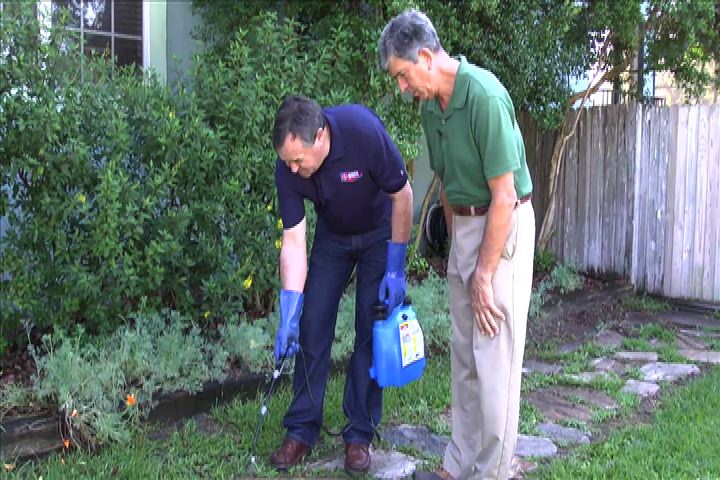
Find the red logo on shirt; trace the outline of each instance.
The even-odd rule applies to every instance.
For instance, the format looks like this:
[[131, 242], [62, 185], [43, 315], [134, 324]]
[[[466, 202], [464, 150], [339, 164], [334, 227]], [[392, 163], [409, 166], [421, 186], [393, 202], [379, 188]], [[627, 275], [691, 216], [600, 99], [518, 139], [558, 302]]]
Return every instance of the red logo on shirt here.
[[362, 171], [354, 170], [353, 171], [343, 172], [340, 173], [340, 179], [342, 183], [352, 183], [357, 181], [363, 177]]

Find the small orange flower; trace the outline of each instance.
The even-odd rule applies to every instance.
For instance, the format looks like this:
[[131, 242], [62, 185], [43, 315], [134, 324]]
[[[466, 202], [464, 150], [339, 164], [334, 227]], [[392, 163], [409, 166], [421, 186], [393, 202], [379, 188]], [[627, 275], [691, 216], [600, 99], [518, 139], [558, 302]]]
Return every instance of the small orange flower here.
[[131, 393], [127, 395], [125, 401], [127, 407], [131, 407], [136, 405], [137, 401], [134, 394], [132, 393]]
[[75, 409], [74, 409], [71, 414], [71, 418], [73, 418], [77, 417], [78, 413], [79, 412]]
[[65, 439], [63, 443], [64, 443], [64, 446], [67, 450], [70, 446], [70, 441], [69, 439]]

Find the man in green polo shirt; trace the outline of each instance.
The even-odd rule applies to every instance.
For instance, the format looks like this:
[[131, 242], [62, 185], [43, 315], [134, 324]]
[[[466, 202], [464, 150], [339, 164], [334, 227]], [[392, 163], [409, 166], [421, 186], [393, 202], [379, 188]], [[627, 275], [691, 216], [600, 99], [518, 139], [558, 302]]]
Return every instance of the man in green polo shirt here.
[[431, 166], [442, 182], [441, 198], [451, 238], [451, 247], [447, 272], [452, 330], [451, 357], [452, 417], [452, 436], [445, 453], [443, 470], [432, 473], [416, 473], [415, 478], [508, 478], [517, 439], [521, 376], [532, 276], [535, 228], [534, 212], [530, 200], [532, 184], [526, 162], [524, 146], [511, 99], [506, 89], [492, 73], [469, 63], [464, 57], [452, 58], [443, 50], [432, 22], [421, 12], [409, 10], [393, 18], [384, 29], [378, 44], [380, 65], [397, 80], [400, 89], [422, 100], [421, 119], [429, 149]]

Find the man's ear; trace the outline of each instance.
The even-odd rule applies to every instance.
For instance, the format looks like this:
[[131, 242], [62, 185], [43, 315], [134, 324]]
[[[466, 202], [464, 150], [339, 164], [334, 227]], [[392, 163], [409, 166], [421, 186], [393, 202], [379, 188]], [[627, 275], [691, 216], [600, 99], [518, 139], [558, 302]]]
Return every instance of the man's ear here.
[[423, 46], [418, 52], [418, 62], [423, 64], [428, 70], [431, 70], [433, 65], [433, 60], [434, 58], [431, 50]]
[[323, 126], [323, 128], [319, 128], [316, 133], [315, 144], [322, 144], [324, 140], [324, 137], [326, 130]]

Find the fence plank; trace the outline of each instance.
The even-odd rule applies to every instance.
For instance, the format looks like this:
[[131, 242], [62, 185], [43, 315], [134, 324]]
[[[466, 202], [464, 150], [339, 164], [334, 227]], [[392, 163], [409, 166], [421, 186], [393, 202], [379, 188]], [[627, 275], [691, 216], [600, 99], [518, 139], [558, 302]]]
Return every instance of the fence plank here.
[[682, 267], [685, 254], [685, 226], [687, 221], [686, 212], [686, 181], [688, 169], [687, 154], [688, 130], [688, 122], [690, 111], [690, 107], [680, 106], [678, 110], [678, 125], [676, 159], [676, 176], [675, 193], [676, 199], [675, 204], [676, 210], [673, 240], [673, 257], [672, 261], [673, 275], [671, 287], [671, 295], [679, 298], [684, 287], [687, 283], [687, 279], [684, 275]]
[[635, 269], [634, 256], [635, 247], [634, 243], [635, 239], [635, 233], [634, 226], [637, 220], [635, 208], [636, 203], [635, 198], [637, 171], [636, 170], [636, 155], [638, 140], [642, 133], [638, 131], [638, 121], [641, 117], [642, 106], [635, 103], [629, 111], [627, 122], [625, 128], [625, 149], [627, 153], [625, 160], [627, 175], [627, 184], [628, 188], [626, 212], [627, 212], [626, 227], [624, 268], [626, 273], [626, 278], [630, 278], [634, 282]]
[[[564, 183], [563, 208], [564, 226], [562, 233], [563, 255], [563, 261], [568, 264], [577, 265], [577, 245], [575, 239], [575, 231], [577, 227], [578, 195], [577, 181], [578, 145], [578, 139], [582, 133], [583, 126], [582, 121], [578, 121], [575, 134], [568, 140], [567, 153], [564, 163], [565, 168]], [[584, 109], [580, 111], [581, 118], [586, 114]]]
[[673, 259], [678, 247], [677, 243], [674, 240], [675, 225], [678, 211], [677, 204], [678, 197], [676, 189], [678, 175], [677, 154], [677, 148], [678, 116], [679, 108], [673, 105], [670, 109], [667, 133], [668, 131], [668, 165], [666, 203], [667, 225], [665, 239], [665, 255], [662, 293], [665, 295], [670, 295], [673, 287], [673, 279], [675, 275], [673, 271]]
[[693, 281], [693, 264], [694, 264], [692, 243], [694, 239], [694, 235], [696, 215], [695, 214], [697, 206], [696, 201], [696, 177], [695, 173], [697, 166], [697, 134], [698, 112], [696, 108], [687, 107], [689, 111], [688, 116], [687, 141], [687, 155], [686, 159], [687, 173], [685, 184], [685, 201], [683, 229], [683, 252], [682, 263], [683, 285], [681, 293], [681, 297], [688, 297], [687, 292], [694, 290]]
[[591, 234], [590, 241], [590, 267], [594, 270], [599, 270], [601, 266], [602, 219], [603, 180], [604, 158], [604, 132], [603, 127], [604, 109], [596, 107], [591, 109], [593, 116], [593, 137], [592, 139], [593, 149], [591, 153], [591, 170], [592, 174], [591, 181], [590, 230]]
[[702, 298], [704, 275], [704, 270], [711, 267], [705, 265], [704, 246], [705, 237], [704, 233], [707, 208], [707, 193], [706, 182], [708, 166], [708, 157], [709, 109], [707, 105], [698, 105], [696, 108], [698, 112], [697, 137], [696, 197], [696, 226], [693, 237], [692, 290], [687, 293], [690, 298]]
[[578, 140], [579, 153], [578, 166], [578, 198], [579, 202], [578, 221], [579, 226], [577, 239], [576, 237], [579, 265], [579, 269], [588, 271], [589, 263], [589, 220], [590, 192], [590, 171], [589, 167], [590, 159], [590, 153], [592, 150], [592, 118], [591, 109], [586, 109], [584, 116], [581, 121], [583, 122], [583, 133], [582, 138]]
[[615, 150], [615, 159], [616, 169], [614, 182], [615, 182], [614, 208], [615, 212], [613, 216], [614, 224], [614, 233], [612, 250], [612, 270], [620, 275], [624, 275], [624, 243], [626, 227], [625, 223], [627, 203], [626, 195], [627, 189], [627, 174], [624, 161], [625, 155], [625, 123], [629, 112], [628, 105], [622, 105], [617, 115], [616, 142], [614, 146], [610, 146]]
[[613, 105], [605, 109], [603, 151], [604, 167], [602, 171], [603, 196], [601, 216], [602, 232], [600, 243], [601, 257], [600, 267], [602, 271], [614, 272], [613, 263], [614, 241], [614, 219], [616, 215], [615, 189], [617, 154], [615, 146], [617, 142], [617, 119], [619, 111], [619, 105]]
[[708, 212], [711, 220], [709, 230], [710, 239], [712, 240], [712, 233], [714, 229], [714, 241], [710, 242], [712, 248], [710, 256], [710, 263], [714, 270], [714, 277], [713, 286], [709, 297], [705, 295], [704, 299], [709, 299], [716, 302], [720, 302], [720, 217], [717, 213], [720, 208], [720, 135], [717, 134], [720, 129], [720, 104], [714, 104], [711, 109], [709, 125], [712, 133], [710, 135], [710, 160], [711, 168], [708, 177], [708, 181], [714, 190], [714, 204], [709, 207]]
[[668, 136], [669, 110], [666, 108], [656, 108], [655, 111], [659, 117], [658, 130], [659, 139], [658, 156], [658, 172], [656, 178], [657, 186], [656, 190], [658, 194], [652, 197], [654, 200], [654, 211], [656, 213], [653, 219], [655, 224], [656, 232], [654, 237], [655, 247], [655, 254], [652, 262], [655, 280], [652, 291], [656, 293], [661, 293], [662, 289], [664, 269], [664, 260], [666, 252], [666, 223], [667, 219], [666, 210], [667, 184], [668, 158]]

